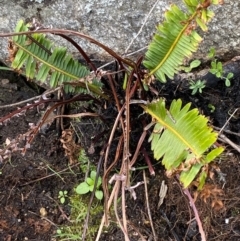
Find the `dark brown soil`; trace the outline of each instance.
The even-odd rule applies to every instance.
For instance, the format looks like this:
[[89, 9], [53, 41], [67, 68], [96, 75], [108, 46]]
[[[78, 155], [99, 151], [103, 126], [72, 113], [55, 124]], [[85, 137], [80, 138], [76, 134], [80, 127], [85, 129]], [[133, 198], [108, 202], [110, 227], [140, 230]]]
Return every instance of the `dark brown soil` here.
[[[54, 236], [57, 228], [64, 224], [68, 224], [67, 218], [70, 214], [70, 208], [67, 201], [64, 205], [60, 204], [57, 193], [61, 190], [67, 190], [71, 195], [74, 186], [83, 180], [83, 174], [79, 172], [79, 167], [71, 167], [76, 175], [68, 170], [69, 160], [65, 155], [54, 124], [45, 134], [38, 134], [31, 147], [23, 157], [20, 153], [13, 153], [10, 159], [0, 164], [0, 180], [1, 184], [0, 197], [0, 241], [22, 241], [26, 240], [43, 241], [57, 240]], [[215, 163], [212, 170], [214, 177], [207, 182], [208, 188], [212, 191], [216, 188], [223, 190], [223, 195], [207, 198], [205, 203], [203, 198], [197, 198], [196, 204], [208, 241], [236, 241], [240, 239], [240, 155], [231, 147], [226, 145], [226, 151], [222, 159]], [[191, 206], [177, 179], [168, 179], [160, 163], [154, 166], [156, 176], [152, 177], [146, 172], [148, 177], [148, 196], [154, 227], [159, 241], [173, 240], [182, 241], [201, 240]], [[192, 96], [188, 88], [182, 87], [175, 91], [179, 83], [173, 83], [158, 87], [164, 95], [170, 101], [174, 98], [183, 98], [184, 102], [191, 102], [210, 118], [213, 126], [222, 127], [233, 111], [240, 106], [239, 100], [240, 96], [239, 89], [240, 78], [236, 75], [230, 88], [226, 88], [223, 82], [219, 81], [213, 85], [210, 81], [201, 95]], [[129, 232], [131, 241], [146, 240], [153, 240], [153, 233], [151, 228], [147, 211], [144, 187], [140, 185], [137, 189], [137, 199], [133, 200], [128, 196], [127, 201], [127, 212], [129, 223]], [[37, 95], [32, 88], [27, 85], [25, 81], [18, 76], [5, 72], [0, 73], [0, 106], [17, 102]], [[29, 128], [29, 123], [36, 123], [40, 117], [36, 108], [17, 118], [15, 117], [6, 125], [0, 126], [0, 143], [3, 147], [7, 138], [11, 139], [24, 132]], [[101, 237], [101, 241], [124, 240], [124, 235], [114, 223]], [[168, 187], [168, 192], [162, 206], [158, 208], [160, 186], [163, 179]], [[240, 122], [238, 112], [226, 127], [228, 131], [239, 132]], [[135, 182], [144, 180], [142, 170], [134, 172], [132, 177]], [[228, 138], [238, 145], [240, 144], [239, 136], [226, 134]], [[15, 107], [0, 110], [1, 117], [16, 109]], [[213, 104], [216, 109], [212, 114], [207, 104]], [[96, 146], [95, 154], [97, 157], [102, 145]], [[102, 133], [101, 125], [95, 132]], [[1, 79], [7, 79], [11, 81], [7, 84]], [[225, 206], [218, 205], [221, 200]], [[213, 209], [213, 205], [221, 209]], [[61, 171], [61, 176], [55, 174]], [[143, 162], [135, 165], [142, 166]], [[191, 189], [192, 195], [195, 190]]]

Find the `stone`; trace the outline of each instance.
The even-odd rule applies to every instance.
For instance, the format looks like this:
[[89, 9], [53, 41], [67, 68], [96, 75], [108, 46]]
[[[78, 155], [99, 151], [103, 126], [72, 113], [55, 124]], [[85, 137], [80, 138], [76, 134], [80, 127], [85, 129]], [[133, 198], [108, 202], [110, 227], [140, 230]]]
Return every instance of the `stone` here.
[[[45, 26], [58, 28], [75, 30], [91, 36], [120, 54], [124, 54], [131, 41], [137, 34], [150, 10], [156, 1], [152, 0], [147, 1], [143, 0], [134, 1], [120, 0], [86, 0], [82, 1], [74, 0], [1, 0], [0, 25], [0, 32], [12, 32], [20, 18], [25, 20], [35, 18], [39, 20]], [[214, 46], [219, 55], [232, 57], [239, 53], [240, 33], [240, 17], [239, 13], [240, 5], [240, 1], [225, 0], [225, 4], [212, 7], [216, 15], [213, 20], [209, 25], [209, 31], [204, 34], [204, 42], [201, 44], [200, 49], [194, 56], [196, 58], [206, 57], [208, 51], [210, 46]], [[144, 48], [148, 45], [155, 30], [156, 25], [163, 20], [163, 15], [169, 6], [170, 2], [178, 4], [179, 6], [183, 5], [182, 0], [160, 0], [156, 5], [149, 17], [148, 21], [129, 49], [128, 53]], [[110, 57], [105, 51], [90, 43], [85, 40], [77, 39], [81, 46], [92, 59], [99, 59], [106, 62]], [[0, 38], [0, 60], [6, 63], [8, 54], [7, 47], [7, 38]], [[57, 37], [57, 45], [66, 46], [66, 41]], [[76, 54], [77, 50], [69, 46], [71, 54]]]

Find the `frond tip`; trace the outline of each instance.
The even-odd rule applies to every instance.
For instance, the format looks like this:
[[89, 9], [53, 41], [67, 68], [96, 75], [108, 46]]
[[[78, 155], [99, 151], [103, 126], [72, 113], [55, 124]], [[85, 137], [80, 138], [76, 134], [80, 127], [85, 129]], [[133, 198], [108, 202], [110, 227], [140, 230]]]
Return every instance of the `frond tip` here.
[[191, 104], [189, 103], [182, 107], [182, 101], [179, 99], [172, 102], [169, 110], [166, 109], [164, 99], [159, 99], [158, 101], [142, 106], [145, 111], [152, 116], [156, 123], [152, 133], [149, 139], [151, 142], [151, 148], [154, 154], [154, 158], [158, 161], [162, 157], [162, 162], [169, 173], [176, 172], [181, 172], [180, 179], [184, 186], [187, 187], [194, 179], [198, 174], [202, 168], [222, 153], [223, 148], [221, 147], [210, 150], [217, 139], [217, 134], [207, 125], [208, 119], [202, 115], [200, 115], [198, 109], [190, 109]]

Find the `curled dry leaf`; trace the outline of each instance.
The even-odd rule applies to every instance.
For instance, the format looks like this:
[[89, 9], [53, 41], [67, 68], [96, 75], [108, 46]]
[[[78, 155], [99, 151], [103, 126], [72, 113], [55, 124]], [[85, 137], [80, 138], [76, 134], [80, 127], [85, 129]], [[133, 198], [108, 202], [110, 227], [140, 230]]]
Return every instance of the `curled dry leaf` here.
[[221, 199], [221, 196], [225, 195], [224, 194], [223, 190], [218, 188], [214, 185], [210, 184], [205, 184], [205, 185], [203, 189], [200, 193], [200, 197], [204, 200], [205, 204], [209, 198], [211, 201], [211, 205], [215, 210], [219, 210], [223, 208], [224, 206], [224, 205]]
[[65, 151], [65, 155], [69, 158], [69, 161], [70, 165], [71, 165], [77, 162], [78, 158], [81, 148], [81, 146], [75, 143], [73, 139], [73, 130], [71, 129], [67, 129], [62, 132], [61, 140], [60, 138], [60, 140], [62, 144]]

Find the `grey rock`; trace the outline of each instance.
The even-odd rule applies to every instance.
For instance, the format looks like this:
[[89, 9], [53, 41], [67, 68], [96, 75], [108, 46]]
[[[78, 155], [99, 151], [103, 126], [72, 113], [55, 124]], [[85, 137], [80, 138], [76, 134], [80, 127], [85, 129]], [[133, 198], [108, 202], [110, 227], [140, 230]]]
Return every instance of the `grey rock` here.
[[[120, 54], [124, 54], [127, 47], [133, 38], [138, 32], [146, 16], [156, 1], [152, 0], [147, 1], [143, 0], [134, 1], [120, 0], [87, 0], [83, 1], [73, 0], [0, 0], [1, 7], [0, 16], [0, 32], [10, 32], [14, 30], [18, 20], [35, 18], [41, 21], [44, 26], [51, 26], [55, 28], [61, 28], [75, 30], [91, 36]], [[205, 57], [211, 45], [216, 48], [219, 54], [231, 57], [239, 53], [240, 31], [240, 1], [225, 0], [225, 4], [221, 6], [213, 6], [216, 16], [210, 24], [208, 33], [204, 34], [205, 38], [200, 50], [194, 55], [197, 57]], [[149, 18], [141, 33], [134, 42], [128, 52], [135, 51], [142, 48], [148, 44], [155, 30], [155, 26], [162, 21], [164, 13], [169, 6], [171, 2], [182, 6], [182, 0], [160, 0], [154, 9]], [[104, 60], [109, 59], [109, 55], [101, 49], [90, 43], [84, 40], [78, 40], [82, 47], [92, 58]], [[7, 51], [7, 38], [0, 38], [0, 60], [6, 62], [8, 54]], [[66, 46], [65, 40], [57, 38], [57, 44]], [[76, 49], [70, 48], [70, 50], [73, 54], [77, 53]]]

